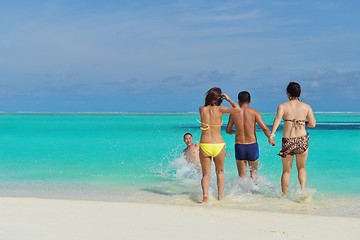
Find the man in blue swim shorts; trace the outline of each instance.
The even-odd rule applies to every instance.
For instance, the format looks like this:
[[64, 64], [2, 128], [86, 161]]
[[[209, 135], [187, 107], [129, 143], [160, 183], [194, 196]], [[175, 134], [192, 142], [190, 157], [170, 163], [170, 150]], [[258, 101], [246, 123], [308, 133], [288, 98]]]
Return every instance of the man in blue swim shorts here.
[[257, 175], [258, 164], [259, 154], [259, 147], [257, 142], [256, 131], [256, 123], [261, 128], [271, 144], [275, 145], [274, 139], [269, 137], [271, 137], [270, 131], [266, 124], [263, 121], [260, 112], [255, 109], [250, 107], [251, 98], [250, 93], [246, 91], [243, 91], [238, 94], [238, 99], [240, 107], [236, 113], [230, 115], [226, 129], [227, 134], [235, 134], [235, 156], [237, 165], [238, 173], [241, 178], [246, 178], [246, 164], [250, 165], [249, 166], [251, 179], [256, 179]]

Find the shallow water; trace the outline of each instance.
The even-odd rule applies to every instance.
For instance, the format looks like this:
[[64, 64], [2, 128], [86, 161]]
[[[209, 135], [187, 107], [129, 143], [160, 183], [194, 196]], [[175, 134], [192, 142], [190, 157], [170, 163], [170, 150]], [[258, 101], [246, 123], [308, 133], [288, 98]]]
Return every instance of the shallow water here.
[[[190, 165], [180, 156], [184, 145], [181, 138], [185, 132], [192, 132], [195, 139], [199, 139], [200, 133], [196, 119], [199, 115], [190, 113], [153, 114], [0, 114], [0, 169], [0, 196], [21, 196], [119, 201], [150, 201], [174, 204], [197, 204], [201, 201], [200, 173], [196, 167]], [[317, 128], [309, 130], [310, 138], [309, 158], [307, 164], [309, 198], [305, 201], [300, 201], [296, 169], [292, 173], [288, 199], [280, 198], [281, 157], [275, 156], [281, 146], [268, 146], [266, 137], [258, 129], [258, 141], [260, 146], [259, 181], [256, 186], [250, 179], [238, 180], [233, 149], [233, 136], [227, 135], [223, 130], [223, 136], [227, 144], [227, 151], [231, 154], [225, 160], [225, 196], [222, 202], [211, 199], [213, 206], [244, 208], [244, 209], [303, 213], [327, 215], [360, 216], [359, 200], [360, 196], [360, 177], [358, 173], [360, 169], [360, 113], [315, 113], [318, 123]], [[263, 114], [264, 121], [270, 126], [275, 114]], [[211, 181], [212, 197], [216, 196], [215, 177]], [[277, 143], [281, 143], [281, 127], [276, 134]]]

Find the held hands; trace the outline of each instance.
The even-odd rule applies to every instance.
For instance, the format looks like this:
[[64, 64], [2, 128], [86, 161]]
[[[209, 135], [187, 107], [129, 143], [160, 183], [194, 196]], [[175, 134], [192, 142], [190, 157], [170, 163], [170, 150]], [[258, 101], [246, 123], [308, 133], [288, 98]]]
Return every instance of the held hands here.
[[273, 146], [277, 145], [276, 144], [276, 141], [274, 139], [275, 134], [274, 136], [272, 133], [268, 139], [268, 143], [272, 145]]

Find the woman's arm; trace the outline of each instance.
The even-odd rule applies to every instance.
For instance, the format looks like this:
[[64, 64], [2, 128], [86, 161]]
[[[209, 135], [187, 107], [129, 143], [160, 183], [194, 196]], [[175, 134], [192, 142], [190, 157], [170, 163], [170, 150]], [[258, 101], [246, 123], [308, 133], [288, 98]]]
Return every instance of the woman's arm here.
[[223, 94], [222, 95], [226, 101], [227, 101], [231, 104], [233, 108], [239, 108], [241, 107], [226, 94], [225, 93]]
[[222, 95], [226, 101], [228, 101], [232, 106], [233, 107], [219, 106], [219, 108], [222, 114], [226, 113], [227, 114], [232, 114], [238, 112], [240, 108], [240, 106], [231, 99], [230, 98], [227, 94], [222, 94]]
[[307, 115], [307, 119], [308, 121], [306, 122], [306, 126], [310, 128], [314, 128], [316, 125], [316, 119], [315, 119], [313, 111], [311, 107], [309, 105], [309, 110]]
[[276, 131], [279, 126], [284, 114], [284, 108], [282, 104], [281, 103], [278, 107], [276, 116], [275, 117], [273, 123], [271, 132], [269, 140], [272, 140], [274, 138], [275, 134]]

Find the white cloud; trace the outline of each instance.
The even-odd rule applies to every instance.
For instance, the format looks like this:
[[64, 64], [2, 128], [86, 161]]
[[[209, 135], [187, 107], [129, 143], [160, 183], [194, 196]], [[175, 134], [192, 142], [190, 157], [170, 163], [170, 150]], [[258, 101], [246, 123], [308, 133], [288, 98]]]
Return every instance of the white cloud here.
[[318, 89], [320, 86], [319, 82], [315, 81], [313, 82], [309, 85], [313, 88]]
[[261, 11], [257, 10], [253, 10], [246, 12], [242, 12], [234, 14], [235, 13], [210, 14], [199, 14], [201, 15], [195, 14], [187, 15], [183, 17], [183, 20], [189, 21], [191, 23], [212, 23], [217, 22], [224, 23], [228, 22], [244, 20], [258, 18], [261, 16]]

